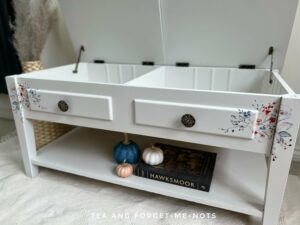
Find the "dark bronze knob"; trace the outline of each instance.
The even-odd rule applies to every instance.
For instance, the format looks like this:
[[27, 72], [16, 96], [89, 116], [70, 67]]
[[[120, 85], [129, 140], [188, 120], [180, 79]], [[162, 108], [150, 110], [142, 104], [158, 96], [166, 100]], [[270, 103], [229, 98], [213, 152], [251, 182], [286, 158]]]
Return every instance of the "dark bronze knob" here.
[[186, 114], [181, 117], [181, 121], [184, 126], [188, 128], [190, 128], [194, 126], [196, 122], [195, 118], [190, 114]]
[[67, 112], [69, 108], [68, 104], [64, 101], [62, 100], [58, 102], [58, 108], [63, 112]]

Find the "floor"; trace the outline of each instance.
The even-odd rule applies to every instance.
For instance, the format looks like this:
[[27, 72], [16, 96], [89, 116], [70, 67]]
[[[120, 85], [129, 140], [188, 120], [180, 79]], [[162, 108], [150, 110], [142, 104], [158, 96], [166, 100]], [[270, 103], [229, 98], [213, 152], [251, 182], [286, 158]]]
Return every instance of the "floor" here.
[[0, 119], [0, 138], [6, 135], [15, 130], [15, 126], [13, 121], [12, 120]]
[[295, 175], [300, 177], [300, 162], [292, 162], [291, 169], [290, 168], [290, 173], [291, 175]]

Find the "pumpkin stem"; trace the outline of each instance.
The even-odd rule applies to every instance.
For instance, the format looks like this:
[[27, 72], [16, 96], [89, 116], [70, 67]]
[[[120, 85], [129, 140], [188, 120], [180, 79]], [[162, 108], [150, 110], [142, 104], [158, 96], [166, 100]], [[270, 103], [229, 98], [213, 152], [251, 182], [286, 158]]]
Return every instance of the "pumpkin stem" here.
[[154, 149], [155, 147], [153, 143], [151, 145], [151, 149]]
[[128, 135], [127, 133], [124, 133], [124, 139], [123, 144], [129, 144], [129, 140]]

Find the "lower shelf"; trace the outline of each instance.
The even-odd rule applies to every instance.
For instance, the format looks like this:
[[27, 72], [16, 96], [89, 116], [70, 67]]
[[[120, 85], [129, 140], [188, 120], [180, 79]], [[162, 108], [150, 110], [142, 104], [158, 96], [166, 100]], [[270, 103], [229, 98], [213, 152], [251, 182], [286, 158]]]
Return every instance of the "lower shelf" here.
[[[37, 156], [32, 160], [32, 164], [57, 170], [82, 176], [146, 191], [208, 205], [259, 217], [262, 217], [267, 171], [266, 163], [264, 155], [226, 149], [217, 152], [217, 160], [210, 192], [204, 192], [135, 176], [124, 179], [118, 177], [115, 173], [116, 164], [113, 158], [112, 153], [113, 146], [123, 138], [121, 133], [84, 128], [77, 128], [50, 144], [38, 151]], [[153, 142], [170, 143], [169, 141], [143, 136], [132, 135], [131, 138], [143, 148]]]

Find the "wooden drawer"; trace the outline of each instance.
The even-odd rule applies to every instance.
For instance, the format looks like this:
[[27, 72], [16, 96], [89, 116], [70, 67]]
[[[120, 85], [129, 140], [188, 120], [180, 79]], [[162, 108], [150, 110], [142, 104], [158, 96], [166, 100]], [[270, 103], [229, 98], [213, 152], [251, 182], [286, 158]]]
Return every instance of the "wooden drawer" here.
[[[256, 125], [256, 121], [258, 114], [258, 110], [213, 106], [193, 104], [187, 104], [175, 102], [168, 102], [137, 99], [135, 101], [135, 123], [138, 124], [151, 126], [168, 128], [187, 131], [229, 136], [247, 139], [253, 139]], [[235, 126], [229, 118], [239, 121], [239, 127], [241, 127], [238, 131], [229, 128]], [[244, 129], [242, 127], [242, 123], [246, 123]], [[229, 129], [224, 130], [224, 126]]]
[[109, 96], [103, 96], [86, 94], [82, 94], [66, 92], [58, 92], [43, 90], [27, 89], [30, 105], [30, 109], [33, 111], [39, 111], [43, 112], [59, 114], [89, 118], [107, 120], [113, 120], [113, 115], [112, 98]]

